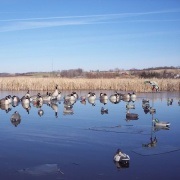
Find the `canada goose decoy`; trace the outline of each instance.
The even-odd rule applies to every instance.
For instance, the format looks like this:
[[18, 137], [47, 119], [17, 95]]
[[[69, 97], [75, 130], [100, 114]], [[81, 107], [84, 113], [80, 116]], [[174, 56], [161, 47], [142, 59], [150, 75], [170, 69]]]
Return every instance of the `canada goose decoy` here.
[[10, 119], [12, 123], [16, 128], [19, 123], [20, 125], [21, 120], [21, 116], [20, 115], [16, 110], [12, 115]]
[[126, 101], [124, 102], [129, 102], [130, 100], [131, 94], [129, 93], [127, 94], [120, 94], [121, 100]]
[[58, 88], [58, 84], [57, 86], [56, 84], [55, 89], [51, 96], [52, 96], [52, 99], [56, 98], [54, 99], [56, 99], [59, 93]]
[[106, 93], [100, 93], [100, 99], [108, 100], [108, 97]]
[[96, 98], [96, 94], [92, 92], [89, 92], [87, 96], [88, 100], [95, 100]]
[[135, 102], [136, 101], [136, 97], [137, 97], [134, 91], [131, 95], [130, 93], [130, 97], [131, 101]]
[[117, 93], [115, 93], [111, 95], [110, 95], [109, 99], [111, 103], [116, 104], [120, 102], [120, 94], [116, 92]]
[[9, 104], [13, 103], [12, 102], [12, 98], [11, 95], [6, 96], [8, 97]]
[[108, 97], [106, 93], [100, 93], [100, 102], [104, 104], [104, 105], [107, 104], [108, 100]]
[[52, 97], [51, 98], [51, 93], [46, 92], [48, 93], [47, 94], [42, 96], [43, 102], [44, 103], [46, 104], [51, 101]]
[[0, 99], [0, 105], [5, 105], [9, 104], [9, 99], [7, 95], [5, 98]]
[[12, 95], [12, 102], [15, 103], [20, 102], [20, 98], [19, 97], [14, 95], [13, 97]]
[[96, 96], [95, 93], [93, 93], [89, 92], [87, 96], [88, 101], [92, 106], [96, 106], [95, 105]]

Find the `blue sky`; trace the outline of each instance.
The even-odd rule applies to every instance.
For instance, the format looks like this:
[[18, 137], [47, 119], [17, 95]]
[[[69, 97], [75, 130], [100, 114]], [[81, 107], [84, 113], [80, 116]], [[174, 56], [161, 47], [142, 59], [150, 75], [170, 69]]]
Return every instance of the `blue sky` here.
[[144, 68], [162, 66], [180, 66], [180, 0], [0, 0], [0, 59], [1, 61], [0, 72], [16, 73], [38, 71], [47, 71], [82, 68], [87, 71], [93, 70], [126, 69], [136, 68], [140, 69]]

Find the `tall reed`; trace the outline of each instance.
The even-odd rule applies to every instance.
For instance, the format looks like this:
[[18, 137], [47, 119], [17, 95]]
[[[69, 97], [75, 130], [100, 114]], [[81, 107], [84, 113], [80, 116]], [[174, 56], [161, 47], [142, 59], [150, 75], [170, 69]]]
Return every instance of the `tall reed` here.
[[46, 77], [47, 78], [41, 77], [43, 78], [27, 77], [1, 77], [0, 80], [0, 90], [8, 90], [13, 91], [26, 90], [49, 91], [47, 90], [51, 91], [54, 90], [56, 83], [58, 86], [59, 90], [113, 90], [124, 91], [145, 92], [150, 92], [152, 87], [148, 84], [145, 84], [144, 81], [147, 80], [155, 81], [157, 82], [159, 86], [161, 91], [180, 91], [180, 79], [142, 79], [138, 78], [130, 79], [132, 78], [118, 79], [120, 78], [114, 79], [98, 79], [76, 78], [58, 78], [60, 77], [55, 78], [51, 77], [52, 78]]

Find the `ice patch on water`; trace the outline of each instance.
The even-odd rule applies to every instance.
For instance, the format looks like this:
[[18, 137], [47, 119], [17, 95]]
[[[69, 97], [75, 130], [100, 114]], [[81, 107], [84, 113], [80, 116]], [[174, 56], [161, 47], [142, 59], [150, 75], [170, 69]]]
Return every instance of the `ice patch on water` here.
[[180, 148], [178, 147], [176, 147], [168, 145], [163, 145], [165, 146], [148, 147], [143, 147], [137, 148], [131, 151], [133, 151], [133, 152], [143, 156], [154, 155], [162, 154], [167, 153], [168, 153], [180, 150]]
[[126, 125], [119, 125], [115, 126], [104, 127], [103, 126], [101, 127], [95, 127], [89, 128], [89, 130], [96, 131], [106, 132], [121, 133], [136, 134], [150, 134], [149, 126], [142, 126]]
[[19, 170], [17, 171], [20, 173], [32, 175], [38, 175], [36, 176], [42, 175], [46, 175], [52, 173], [56, 173], [60, 170], [58, 170], [58, 165], [56, 164], [43, 164], [41, 165], [40, 165], [32, 167]]

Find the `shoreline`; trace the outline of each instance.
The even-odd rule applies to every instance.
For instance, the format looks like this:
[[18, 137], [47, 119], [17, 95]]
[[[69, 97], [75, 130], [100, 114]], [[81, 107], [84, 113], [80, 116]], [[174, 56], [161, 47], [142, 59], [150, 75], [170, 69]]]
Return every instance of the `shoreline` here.
[[124, 78], [122, 79], [118, 78], [114, 79], [103, 78], [99, 79], [77, 78], [63, 78], [55, 77], [57, 78], [51, 77], [0, 77], [0, 90], [3, 91], [7, 90], [10, 91], [19, 91], [23, 90], [40, 91], [51, 91], [55, 89], [56, 84], [57, 84], [60, 91], [65, 90], [111, 90], [135, 92], [152, 92], [152, 86], [148, 84], [145, 84], [144, 81], [155, 81], [159, 84], [160, 91], [180, 91], [180, 79], [160, 79], [154, 78], [150, 79], [130, 78]]

